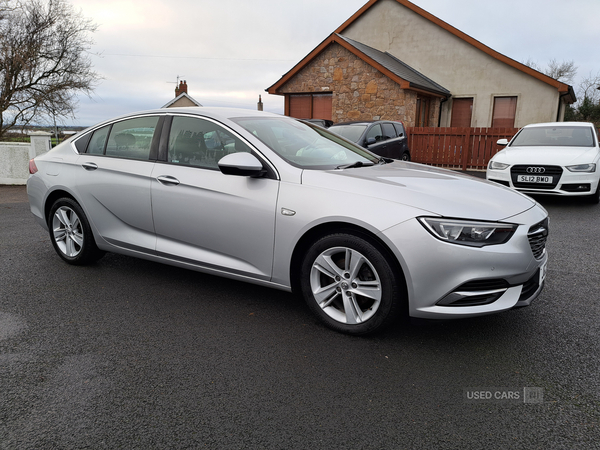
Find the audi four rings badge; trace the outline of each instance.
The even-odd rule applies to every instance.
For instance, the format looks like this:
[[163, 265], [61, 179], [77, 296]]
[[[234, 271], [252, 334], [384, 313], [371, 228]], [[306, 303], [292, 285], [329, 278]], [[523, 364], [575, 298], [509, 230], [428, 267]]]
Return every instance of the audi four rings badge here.
[[526, 169], [527, 173], [543, 173], [545, 172], [545, 168], [543, 167], [529, 167]]

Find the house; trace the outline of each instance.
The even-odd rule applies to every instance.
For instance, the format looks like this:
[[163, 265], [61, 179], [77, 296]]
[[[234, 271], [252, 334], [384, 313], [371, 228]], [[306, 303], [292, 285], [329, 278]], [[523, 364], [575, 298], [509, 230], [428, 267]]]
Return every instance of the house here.
[[203, 106], [190, 96], [189, 96], [187, 92], [188, 89], [187, 80], [179, 81], [179, 85], [175, 89], [175, 98], [163, 106], [161, 108], [182, 107], [190, 107]]
[[268, 89], [268, 93], [285, 96], [285, 114], [293, 117], [329, 119], [338, 122], [353, 120], [402, 120], [407, 126], [478, 127], [520, 127], [530, 123], [563, 120], [566, 105], [576, 102], [573, 88], [493, 50], [407, 0], [371, 0]]

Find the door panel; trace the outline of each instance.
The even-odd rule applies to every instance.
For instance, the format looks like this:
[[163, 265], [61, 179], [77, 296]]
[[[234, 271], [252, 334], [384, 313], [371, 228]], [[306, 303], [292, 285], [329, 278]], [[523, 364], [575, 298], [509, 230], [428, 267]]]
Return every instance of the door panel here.
[[125, 248], [146, 252], [154, 252], [155, 242], [150, 193], [152, 171], [155, 163], [149, 160], [157, 126], [160, 119], [160, 115], [151, 115], [122, 120], [95, 130], [87, 141], [86, 153], [81, 154], [77, 161], [76, 186], [89, 219], [103, 238], [112, 244]]
[[227, 175], [215, 170], [170, 164], [157, 164], [154, 170], [152, 184], [152, 207], [157, 240], [157, 253], [162, 256], [173, 255], [177, 260], [193, 262], [210, 268], [220, 268], [239, 274], [247, 274], [263, 279], [271, 279], [275, 224], [275, 210], [279, 184], [276, 180]]
[[154, 252], [155, 242], [150, 193], [152, 171], [155, 163], [151, 161], [126, 160], [102, 156], [82, 154], [78, 159], [77, 189], [89, 219], [94, 225], [102, 237], [113, 244], [126, 248], [148, 252]]

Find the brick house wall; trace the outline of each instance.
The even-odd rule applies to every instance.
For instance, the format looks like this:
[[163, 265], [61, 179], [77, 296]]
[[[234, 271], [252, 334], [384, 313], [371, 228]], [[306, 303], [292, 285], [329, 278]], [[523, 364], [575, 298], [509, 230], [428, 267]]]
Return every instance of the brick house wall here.
[[[410, 90], [404, 90], [395, 82], [337, 43], [333, 43], [303, 68], [292, 78], [278, 89], [278, 94], [287, 94], [332, 93], [332, 119], [335, 123], [354, 120], [402, 120], [407, 127], [414, 127], [417, 104], [417, 93]], [[432, 97], [429, 114], [430, 126], [436, 126], [440, 100]]]

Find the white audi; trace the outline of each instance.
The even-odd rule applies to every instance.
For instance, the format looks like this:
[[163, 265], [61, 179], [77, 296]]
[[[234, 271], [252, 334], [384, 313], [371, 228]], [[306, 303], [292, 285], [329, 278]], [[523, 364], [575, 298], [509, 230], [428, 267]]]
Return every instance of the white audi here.
[[527, 194], [557, 195], [566, 196], [586, 196], [594, 203], [598, 203], [600, 199], [599, 181], [600, 177], [600, 150], [597, 130], [592, 123], [559, 122], [527, 125], [518, 132], [509, 143], [506, 139], [499, 140], [498, 144], [507, 146], [489, 161], [486, 175], [487, 179], [518, 190]]

